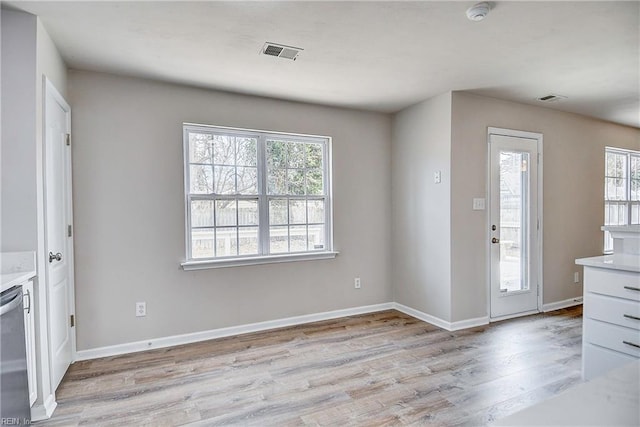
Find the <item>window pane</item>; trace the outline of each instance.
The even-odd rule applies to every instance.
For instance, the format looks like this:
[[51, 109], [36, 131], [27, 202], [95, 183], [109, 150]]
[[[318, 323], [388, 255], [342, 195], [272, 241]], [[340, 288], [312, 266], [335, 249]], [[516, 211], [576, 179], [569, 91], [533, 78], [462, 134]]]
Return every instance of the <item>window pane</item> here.
[[324, 194], [323, 179], [322, 169], [313, 169], [307, 171], [307, 194], [312, 195], [320, 195]]
[[287, 167], [290, 168], [303, 168], [305, 164], [304, 160], [305, 150], [305, 143], [296, 143], [290, 142], [286, 145], [288, 146]]
[[236, 176], [235, 167], [225, 166], [215, 166], [214, 169], [215, 174], [214, 178], [215, 190], [215, 194], [236, 194], [235, 182]]
[[216, 226], [236, 226], [236, 200], [218, 200], [215, 202], [216, 216]]
[[267, 141], [267, 163], [270, 168], [282, 168], [286, 167], [286, 143], [279, 141]]
[[273, 225], [270, 229], [270, 252], [271, 254], [288, 252], [288, 226], [279, 226], [273, 227]]
[[236, 160], [235, 157], [235, 138], [231, 136], [219, 135], [214, 135], [214, 163], [218, 165], [234, 165]]
[[257, 166], [257, 140], [253, 138], [237, 138], [237, 165], [244, 166]]
[[259, 221], [258, 208], [258, 200], [238, 200], [238, 215], [239, 225], [258, 225]]
[[306, 200], [289, 200], [289, 224], [306, 224]]
[[321, 224], [316, 225], [309, 225], [308, 230], [309, 246], [309, 250], [325, 250], [325, 226]]
[[632, 204], [631, 209], [631, 220], [630, 224], [640, 224], [640, 204]]
[[189, 163], [212, 163], [213, 151], [213, 138], [211, 134], [189, 133]]
[[305, 168], [322, 168], [322, 144], [308, 143], [310, 144], [306, 144], [306, 163]]
[[216, 256], [220, 257], [225, 256], [234, 256], [238, 254], [237, 241], [237, 228], [217, 228], [216, 231]]
[[192, 244], [191, 253], [192, 258], [207, 258], [214, 257], [214, 233], [213, 229], [196, 229], [191, 231], [191, 240]]
[[307, 227], [303, 225], [304, 226], [290, 226], [290, 252], [302, 252], [307, 250]]
[[324, 200], [309, 200], [307, 205], [308, 213], [308, 223], [325, 223], [324, 204]]
[[213, 202], [208, 200], [203, 201], [191, 201], [191, 227], [214, 227], [214, 213]]
[[253, 255], [258, 254], [258, 227], [240, 227], [239, 230], [239, 255]]
[[287, 190], [287, 194], [292, 195], [304, 195], [304, 170], [294, 169], [287, 169], [287, 181], [288, 186]]
[[606, 212], [605, 213], [605, 225], [627, 225], [627, 214], [628, 210], [627, 203], [617, 202], [605, 203]]
[[238, 194], [251, 195], [258, 194], [258, 189], [257, 168], [253, 167], [237, 167], [237, 174]]
[[287, 199], [275, 199], [269, 201], [269, 223], [272, 225], [279, 225], [288, 224], [288, 216]]
[[606, 194], [606, 200], [626, 200], [626, 180], [619, 178], [605, 178]]
[[190, 165], [190, 193], [195, 194], [208, 194], [213, 192], [213, 171], [210, 166], [198, 165]]
[[286, 169], [270, 169], [268, 179], [268, 194], [273, 195], [283, 195], [287, 194], [286, 187]]
[[640, 201], [640, 180], [635, 180], [635, 179], [631, 181], [631, 195], [630, 200], [636, 201]]

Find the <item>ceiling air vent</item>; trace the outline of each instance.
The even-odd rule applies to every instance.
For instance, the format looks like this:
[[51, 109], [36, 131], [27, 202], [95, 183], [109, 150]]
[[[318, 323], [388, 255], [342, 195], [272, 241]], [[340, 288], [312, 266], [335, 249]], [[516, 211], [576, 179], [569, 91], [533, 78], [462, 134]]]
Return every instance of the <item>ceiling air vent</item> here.
[[551, 94], [544, 96], [536, 99], [543, 102], [553, 102], [562, 100], [567, 98], [566, 96]]
[[298, 55], [303, 49], [299, 48], [267, 42], [262, 49], [262, 53], [269, 56], [273, 56], [296, 61]]

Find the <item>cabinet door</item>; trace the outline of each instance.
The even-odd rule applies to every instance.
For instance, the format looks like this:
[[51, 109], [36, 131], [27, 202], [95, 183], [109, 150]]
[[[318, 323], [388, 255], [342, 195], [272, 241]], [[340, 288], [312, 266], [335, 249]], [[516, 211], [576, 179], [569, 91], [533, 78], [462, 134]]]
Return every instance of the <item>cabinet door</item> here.
[[28, 375], [29, 397], [31, 407], [37, 398], [36, 366], [35, 325], [35, 303], [34, 296], [33, 281], [27, 281], [23, 286], [24, 310], [25, 335], [26, 345], [27, 371]]

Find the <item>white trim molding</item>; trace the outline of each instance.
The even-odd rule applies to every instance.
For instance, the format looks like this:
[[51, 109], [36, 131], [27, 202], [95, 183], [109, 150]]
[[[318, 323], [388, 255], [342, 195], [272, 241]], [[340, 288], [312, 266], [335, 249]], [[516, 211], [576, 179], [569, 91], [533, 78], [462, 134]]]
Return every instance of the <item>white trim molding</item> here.
[[38, 421], [50, 419], [52, 415], [57, 406], [54, 394], [50, 394], [45, 401], [44, 404], [40, 404], [36, 403], [32, 406], [31, 411], [31, 421]]
[[75, 360], [79, 361], [119, 355], [192, 343], [214, 339], [280, 328], [333, 319], [394, 309], [394, 302], [350, 308], [274, 320], [191, 333], [158, 338], [97, 348], [78, 351]]
[[583, 304], [583, 297], [575, 297], [564, 300], [551, 303], [544, 304], [542, 308], [542, 312], [548, 312], [571, 307]]
[[234, 258], [199, 260], [185, 261], [181, 263], [182, 268], [186, 271], [228, 267], [234, 267], [248, 265], [255, 265], [277, 263], [300, 261], [320, 260], [325, 259], [333, 259], [340, 253], [336, 251], [323, 251], [319, 252], [312, 252], [292, 254], [276, 255], [258, 256], [242, 258], [238, 257]]
[[[479, 317], [452, 322], [446, 321], [437, 317], [396, 302], [378, 304], [304, 315], [249, 324], [215, 329], [192, 333], [157, 338], [78, 351], [75, 356], [76, 361], [88, 360], [174, 346], [193, 343], [232, 336], [264, 331], [351, 316], [390, 310], [395, 310], [435, 326], [450, 331], [456, 331], [490, 324], [489, 316]], [[545, 311], [549, 311], [581, 304], [582, 298], [572, 299], [545, 305]], [[509, 316], [498, 319], [491, 319], [491, 321], [504, 320]]]
[[479, 326], [487, 325], [490, 322], [488, 316], [462, 320], [463, 321], [450, 322], [420, 311], [399, 303], [393, 303], [393, 308], [403, 313], [441, 328], [450, 331], [455, 331], [469, 328]]

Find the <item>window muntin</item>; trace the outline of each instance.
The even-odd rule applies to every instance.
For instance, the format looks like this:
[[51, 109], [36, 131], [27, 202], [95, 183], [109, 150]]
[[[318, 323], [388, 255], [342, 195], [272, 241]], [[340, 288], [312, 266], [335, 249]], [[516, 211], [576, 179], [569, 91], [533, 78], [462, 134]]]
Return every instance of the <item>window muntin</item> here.
[[[640, 152], [606, 147], [605, 152], [605, 218], [604, 225], [619, 225], [640, 224]], [[609, 232], [605, 231], [604, 240], [604, 253], [610, 253], [613, 249], [613, 241]]]
[[184, 124], [185, 163], [185, 182], [187, 221], [187, 261], [242, 258], [284, 254], [303, 254], [330, 250], [329, 172], [328, 168], [329, 138], [254, 131]]

